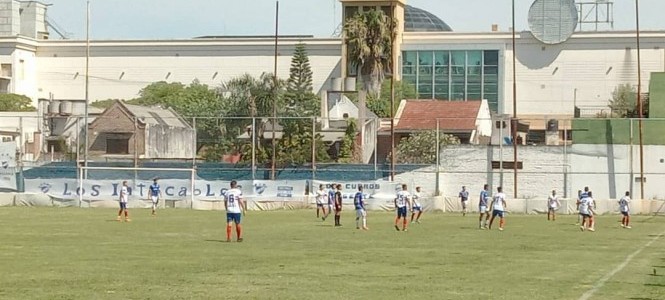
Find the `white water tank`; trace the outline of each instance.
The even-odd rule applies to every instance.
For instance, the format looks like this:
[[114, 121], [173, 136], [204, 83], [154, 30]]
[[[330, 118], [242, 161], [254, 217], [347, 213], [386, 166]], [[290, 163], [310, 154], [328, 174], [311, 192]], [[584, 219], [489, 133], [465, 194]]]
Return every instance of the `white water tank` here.
[[69, 101], [62, 101], [60, 104], [60, 114], [63, 115], [71, 115], [72, 113], [72, 103]]
[[354, 77], [348, 77], [344, 78], [344, 91], [348, 92], [352, 92], [356, 91], [356, 78]]
[[342, 85], [343, 83], [343, 79], [341, 78], [331, 78], [331, 91], [338, 92], [344, 91], [342, 90], [343, 86]]
[[59, 101], [51, 101], [48, 106], [48, 113], [52, 115], [59, 114], [60, 112], [60, 105]]

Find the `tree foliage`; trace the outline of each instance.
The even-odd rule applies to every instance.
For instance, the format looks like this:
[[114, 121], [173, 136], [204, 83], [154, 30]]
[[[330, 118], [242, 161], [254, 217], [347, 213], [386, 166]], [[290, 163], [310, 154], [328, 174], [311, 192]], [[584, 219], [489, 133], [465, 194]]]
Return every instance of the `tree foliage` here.
[[356, 120], [351, 118], [347, 120], [347, 125], [343, 139], [341, 143], [340, 148], [338, 160], [344, 163], [352, 163], [357, 161], [356, 153], [358, 149], [356, 141], [356, 137], [358, 133], [358, 128]]
[[[376, 114], [379, 118], [391, 118], [390, 111], [391, 98], [390, 83], [389, 81], [384, 81], [381, 87], [381, 91], [380, 96], [369, 96], [367, 100], [367, 108]], [[408, 82], [396, 81], [394, 86], [395, 94], [395, 101], [393, 109], [394, 113], [396, 111], [401, 100], [406, 99], [416, 99], [416, 91], [414, 86]]]
[[[401, 140], [396, 148], [396, 153], [397, 163], [412, 164], [432, 164], [436, 163], [437, 152], [436, 141], [437, 130], [429, 130], [411, 134], [410, 136]], [[439, 139], [439, 146], [452, 145], [456, 145], [460, 143], [459, 139], [454, 136], [446, 134], [440, 134]]]
[[380, 88], [385, 76], [385, 72], [390, 69], [390, 65], [392, 53], [392, 42], [396, 35], [397, 21], [387, 16], [382, 10], [370, 9], [372, 10], [360, 12], [348, 19], [344, 24], [344, 35], [347, 46], [350, 62], [357, 70], [363, 84], [363, 89], [371, 95], [378, 96], [380, 92]]
[[28, 97], [23, 95], [13, 94], [0, 94], [0, 111], [21, 112], [25, 112], [36, 111], [36, 108], [32, 104], [32, 100]]
[[609, 100], [609, 105], [612, 113], [610, 117], [620, 118], [624, 118], [629, 117], [634, 110], [636, 106], [636, 101], [637, 93], [636, 89], [633, 85], [627, 84], [621, 84], [616, 87], [612, 93], [612, 99]]

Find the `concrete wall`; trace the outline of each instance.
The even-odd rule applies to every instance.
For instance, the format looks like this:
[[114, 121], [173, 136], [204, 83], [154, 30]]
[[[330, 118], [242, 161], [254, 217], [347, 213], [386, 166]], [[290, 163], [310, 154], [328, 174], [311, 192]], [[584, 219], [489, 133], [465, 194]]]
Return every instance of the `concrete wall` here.
[[19, 34], [21, 26], [20, 21], [19, 9], [20, 5], [19, 2], [12, 0], [0, 0], [0, 36], [15, 36]]
[[[619, 199], [625, 191], [630, 191], [634, 199], [641, 198], [639, 178], [639, 147], [627, 145], [574, 145], [569, 147], [557, 146], [519, 146], [517, 159], [523, 163], [523, 169], [518, 170], [518, 198], [527, 199], [545, 199], [548, 193], [555, 188], [562, 197], [576, 197], [577, 191], [588, 185], [597, 199]], [[421, 185], [426, 193], [435, 194], [438, 185], [442, 195], [446, 197], [455, 197], [463, 185], [467, 186], [475, 197], [485, 183], [489, 183], [494, 191], [498, 186], [504, 186], [504, 192], [512, 197], [514, 193], [514, 174], [512, 169], [492, 169], [491, 161], [499, 161], [502, 153], [504, 162], [513, 160], [512, 147], [464, 145], [444, 147], [441, 153], [441, 164], [438, 178], [435, 166], [427, 166], [412, 172], [403, 173], [395, 177], [397, 181], [413, 185]], [[665, 146], [644, 146], [644, 172], [646, 180], [644, 187], [644, 199], [665, 199], [665, 192], [660, 185], [665, 181]]]

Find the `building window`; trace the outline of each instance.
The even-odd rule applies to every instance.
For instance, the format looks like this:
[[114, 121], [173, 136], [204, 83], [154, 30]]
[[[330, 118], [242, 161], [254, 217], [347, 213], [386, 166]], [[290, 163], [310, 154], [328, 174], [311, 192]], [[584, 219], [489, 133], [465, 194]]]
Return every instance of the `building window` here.
[[433, 99], [462, 101], [487, 99], [491, 111], [498, 112], [499, 90], [499, 50], [437, 50], [435, 51], [404, 51], [402, 55], [403, 59], [402, 72], [404, 81], [413, 84], [416, 88], [418, 99]]
[[110, 137], [106, 139], [106, 154], [129, 154], [129, 138]]

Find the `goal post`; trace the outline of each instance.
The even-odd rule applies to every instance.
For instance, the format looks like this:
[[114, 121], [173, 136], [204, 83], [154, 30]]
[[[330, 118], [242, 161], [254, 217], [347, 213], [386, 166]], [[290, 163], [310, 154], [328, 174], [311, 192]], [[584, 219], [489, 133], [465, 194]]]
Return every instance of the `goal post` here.
[[[128, 182], [131, 189], [130, 195], [134, 198], [138, 196], [140, 200], [148, 199], [148, 188], [154, 179], [159, 179], [161, 188], [163, 206], [169, 198], [177, 197], [181, 199], [189, 199], [192, 204], [195, 199], [196, 182], [197, 178], [195, 168], [121, 167], [78, 166], [77, 194], [80, 208], [89, 196], [88, 207], [92, 207], [93, 197], [99, 198], [101, 200], [108, 200], [113, 197], [117, 200], [119, 186], [124, 181]], [[176, 189], [175, 185], [161, 186], [163, 181], [172, 182], [178, 182], [179, 190]]]

